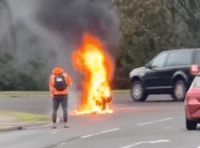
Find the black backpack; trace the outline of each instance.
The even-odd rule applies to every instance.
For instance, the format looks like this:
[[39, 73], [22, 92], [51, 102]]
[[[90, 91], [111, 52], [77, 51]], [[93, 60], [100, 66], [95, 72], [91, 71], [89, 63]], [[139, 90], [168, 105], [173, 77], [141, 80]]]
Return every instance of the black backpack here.
[[67, 87], [66, 81], [64, 75], [56, 75], [55, 78], [55, 82], [54, 80], [55, 84], [55, 87], [57, 91], [61, 91], [66, 89]]

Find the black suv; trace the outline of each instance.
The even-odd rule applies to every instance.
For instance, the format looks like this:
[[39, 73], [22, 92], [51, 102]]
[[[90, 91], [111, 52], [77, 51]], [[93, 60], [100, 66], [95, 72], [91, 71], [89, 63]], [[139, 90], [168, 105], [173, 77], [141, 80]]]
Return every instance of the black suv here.
[[176, 50], [172, 50], [164, 51], [159, 54], [143, 67], [138, 68], [134, 69], [130, 72], [130, 77], [132, 82], [131, 95], [132, 99], [135, 101], [145, 101], [149, 93], [150, 94], [171, 94], [174, 99], [175, 100], [179, 101], [183, 101], [185, 97], [186, 92], [189, 88], [194, 78], [194, 76], [190, 74], [190, 70], [192, 65], [196, 64], [200, 65], [200, 49], [178, 49]]

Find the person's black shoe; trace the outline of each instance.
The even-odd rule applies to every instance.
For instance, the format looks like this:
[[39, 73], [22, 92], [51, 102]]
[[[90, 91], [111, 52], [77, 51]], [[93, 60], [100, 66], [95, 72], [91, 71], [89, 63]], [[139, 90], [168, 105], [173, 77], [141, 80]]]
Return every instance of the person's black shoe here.
[[56, 129], [56, 125], [55, 122], [52, 126], [52, 129]]
[[64, 123], [64, 128], [69, 128], [69, 124], [68, 126], [67, 123]]

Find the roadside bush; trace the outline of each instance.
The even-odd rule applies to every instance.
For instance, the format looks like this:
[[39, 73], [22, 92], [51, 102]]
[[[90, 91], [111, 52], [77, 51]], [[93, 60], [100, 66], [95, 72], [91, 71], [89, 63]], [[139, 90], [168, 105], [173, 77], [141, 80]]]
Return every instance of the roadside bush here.
[[14, 90], [47, 90], [48, 88], [48, 77], [46, 76], [45, 69], [45, 64], [39, 62], [33, 61], [28, 61], [25, 63], [19, 63], [13, 56], [8, 53], [1, 53], [0, 51], [0, 90], [7, 90], [5, 91]]

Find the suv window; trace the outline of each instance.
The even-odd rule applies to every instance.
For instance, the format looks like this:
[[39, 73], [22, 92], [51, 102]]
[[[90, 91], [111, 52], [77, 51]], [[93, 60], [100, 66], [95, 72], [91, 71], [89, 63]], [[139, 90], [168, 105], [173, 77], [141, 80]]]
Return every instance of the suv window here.
[[192, 51], [178, 51], [170, 53], [168, 58], [167, 61], [166, 66], [170, 66], [185, 65], [191, 65], [192, 63]]
[[194, 63], [200, 65], [200, 51], [197, 51], [195, 55], [196, 57], [196, 63]]
[[152, 64], [150, 65], [157, 67], [161, 67], [165, 64], [164, 63], [167, 56], [167, 53], [162, 53], [160, 54], [156, 57], [155, 58], [152, 62]]

